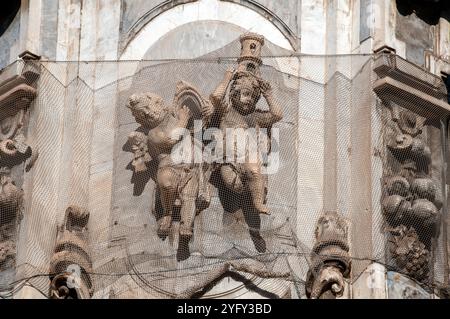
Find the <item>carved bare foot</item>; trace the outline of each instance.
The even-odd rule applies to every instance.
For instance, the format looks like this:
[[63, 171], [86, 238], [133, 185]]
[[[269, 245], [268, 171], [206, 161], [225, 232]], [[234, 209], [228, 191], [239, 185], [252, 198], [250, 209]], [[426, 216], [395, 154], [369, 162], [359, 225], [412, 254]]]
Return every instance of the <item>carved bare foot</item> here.
[[250, 234], [252, 240], [256, 249], [259, 253], [263, 253], [266, 252], [266, 245], [265, 241], [262, 237], [259, 232], [251, 231]]
[[180, 235], [176, 258], [177, 258], [177, 261], [182, 261], [188, 259], [190, 256], [189, 244], [191, 237], [192, 236], [186, 236]]
[[163, 216], [160, 221], [159, 227], [157, 233], [160, 238], [165, 239], [169, 234], [172, 222], [172, 218], [169, 214], [168, 216]]

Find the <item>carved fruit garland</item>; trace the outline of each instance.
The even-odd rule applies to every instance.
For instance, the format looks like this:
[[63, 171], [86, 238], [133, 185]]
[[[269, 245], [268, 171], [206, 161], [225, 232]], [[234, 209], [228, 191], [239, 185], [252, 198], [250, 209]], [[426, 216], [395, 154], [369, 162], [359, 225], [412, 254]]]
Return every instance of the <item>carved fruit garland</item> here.
[[387, 135], [387, 145], [388, 153], [384, 181], [382, 204], [384, 215], [389, 226], [390, 237], [389, 242], [389, 251], [398, 270], [413, 278], [423, 282], [428, 280], [430, 270], [432, 241], [438, 234], [438, 227], [440, 223], [440, 210], [442, 206], [442, 196], [436, 182], [430, 175], [431, 153], [430, 149], [426, 143], [423, 131], [425, 119], [419, 117], [413, 113], [394, 105], [391, 110], [391, 120], [390, 125], [391, 131]]

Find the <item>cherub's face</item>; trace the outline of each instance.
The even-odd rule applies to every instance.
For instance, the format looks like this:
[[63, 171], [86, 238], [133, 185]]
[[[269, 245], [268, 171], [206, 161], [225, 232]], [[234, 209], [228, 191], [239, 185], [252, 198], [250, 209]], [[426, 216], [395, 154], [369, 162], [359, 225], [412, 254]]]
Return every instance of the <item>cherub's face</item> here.
[[128, 106], [131, 110], [133, 115], [138, 123], [144, 126], [149, 128], [153, 128], [160, 124], [164, 118], [166, 114], [166, 109], [163, 102], [162, 98], [154, 94], [146, 93], [147, 94], [134, 95], [130, 97]]
[[243, 115], [247, 115], [255, 111], [257, 103], [260, 97], [260, 91], [256, 83], [254, 83], [249, 79], [242, 78], [235, 81], [236, 82], [232, 87], [230, 91], [230, 97], [232, 105], [239, 113]]

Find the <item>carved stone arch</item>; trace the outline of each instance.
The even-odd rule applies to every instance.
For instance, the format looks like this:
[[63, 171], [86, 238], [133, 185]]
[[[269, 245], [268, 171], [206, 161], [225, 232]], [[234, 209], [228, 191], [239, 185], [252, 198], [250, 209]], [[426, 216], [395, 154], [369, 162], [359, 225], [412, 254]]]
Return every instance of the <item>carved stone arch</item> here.
[[267, 9], [263, 15], [261, 4], [257, 12], [253, 6], [239, 4], [233, 1], [211, 0], [199, 0], [197, 1], [187, 0], [185, 1], [167, 1], [145, 13], [130, 29], [120, 49], [120, 60], [141, 60], [144, 56], [148, 49], [166, 34], [180, 26], [193, 22], [208, 20], [214, 20], [221, 21], [236, 25], [244, 29], [261, 34], [269, 41], [282, 48], [289, 50], [297, 50], [296, 42], [291, 37], [292, 31], [287, 32], [285, 27], [281, 27], [281, 24], [273, 21], [281, 22], [280, 18], [275, 16], [272, 12]]
[[[296, 51], [299, 49], [299, 40], [295, 33], [282, 19], [271, 10], [254, 0], [217, 0], [219, 4], [222, 2], [227, 2], [233, 6], [241, 6], [240, 11], [245, 7], [257, 13], [275, 26], [278, 30], [288, 41], [292, 49]], [[178, 6], [199, 2], [199, 0], [179, 0], [175, 1], [171, 0], [166, 0], [147, 11], [127, 30], [125, 38], [120, 41], [119, 54], [123, 54], [129, 44], [150, 21], [170, 10]]]
[[264, 6], [257, 1], [253, 0], [219, 0], [223, 1], [235, 3], [249, 8], [259, 13], [266, 18], [271, 21], [288, 40], [295, 51], [299, 50], [299, 37], [297, 37], [295, 33], [281, 18], [268, 8]]
[[199, 1], [197, 0], [179, 0], [175, 1], [171, 0], [166, 0], [146, 11], [141, 17], [134, 22], [128, 30], [126, 30], [126, 37], [120, 41], [119, 46], [119, 54], [122, 54], [124, 50], [127, 46], [133, 39], [142, 29], [148, 23], [156, 17], [162, 14], [166, 11], [171, 9], [174, 7], [188, 3]]

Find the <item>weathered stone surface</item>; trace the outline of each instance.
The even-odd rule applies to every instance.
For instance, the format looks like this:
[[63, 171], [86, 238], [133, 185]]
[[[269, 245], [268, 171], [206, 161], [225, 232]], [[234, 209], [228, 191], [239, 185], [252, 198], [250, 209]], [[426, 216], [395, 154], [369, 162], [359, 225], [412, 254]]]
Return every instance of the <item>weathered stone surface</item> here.
[[[30, 126], [33, 138], [42, 153], [33, 171], [23, 175], [32, 160], [13, 166], [8, 177], [16, 183], [17, 193], [24, 188], [25, 218], [21, 227], [18, 276], [6, 269], [1, 278], [8, 282], [25, 278], [36, 269], [46, 269], [51, 258], [55, 228], [64, 217], [64, 209], [70, 203], [86, 206], [91, 212], [88, 239], [95, 243], [95, 267], [108, 272], [118, 263], [125, 274], [129, 262], [136, 267], [135, 274], [173, 269], [172, 279], [158, 282], [154, 290], [145, 291], [147, 277], [137, 283], [129, 276], [122, 277], [112, 286], [97, 292], [96, 296], [132, 297], [167, 296], [156, 289], [162, 288], [182, 294], [198, 281], [206, 284], [208, 279], [193, 271], [184, 282], [176, 279], [184, 276], [186, 268], [249, 255], [261, 259], [250, 236], [245, 214], [241, 212], [223, 214], [219, 191], [212, 189], [210, 206], [196, 217], [190, 249], [191, 258], [177, 263], [175, 257], [181, 222], [175, 219], [165, 242], [156, 237], [157, 186], [150, 175], [133, 176], [135, 171], [143, 172], [150, 159], [137, 135], [132, 138], [135, 155], [124, 149], [129, 134], [138, 128], [129, 110], [123, 107], [130, 94], [150, 91], [159, 94], [170, 105], [179, 80], [189, 80], [204, 97], [212, 92], [226, 68], [222, 57], [236, 57], [239, 53], [238, 35], [248, 30], [264, 34], [266, 39], [264, 55], [294, 55], [265, 59], [261, 76], [273, 79], [275, 96], [283, 102], [284, 119], [276, 124], [283, 136], [280, 153], [282, 168], [268, 180], [267, 206], [272, 213], [270, 217], [262, 216], [260, 230], [269, 251], [294, 257], [291, 230], [297, 237], [296, 242], [312, 249], [315, 217], [325, 208], [344, 212], [352, 220], [350, 254], [357, 260], [352, 271], [358, 276], [374, 258], [383, 262], [386, 238], [380, 236], [384, 201], [380, 201], [383, 135], [378, 132], [383, 120], [370, 93], [371, 73], [361, 67], [355, 56], [340, 58], [334, 54], [371, 53], [374, 48], [387, 44], [395, 49], [400, 56], [428, 68], [431, 73], [415, 67], [413, 82], [406, 78], [399, 68], [384, 69], [395, 81], [376, 82], [376, 92], [383, 92], [383, 101], [395, 101], [429, 119], [438, 118], [449, 110], [440, 78], [431, 74], [439, 72], [450, 52], [448, 24], [443, 18], [435, 28], [425, 24], [420, 12], [405, 17], [398, 13], [394, 1], [304, 0], [300, 1], [246, 0], [216, 0], [146, 1], [47, 0], [25, 2], [12, 25], [0, 39], [0, 67], [17, 58], [17, 53], [27, 49], [45, 58], [76, 62], [49, 62], [41, 64], [48, 77], [39, 83], [45, 94], [37, 93], [36, 103], [41, 109], [32, 110]], [[443, 202], [435, 197], [441, 183], [430, 184], [429, 180], [440, 181], [439, 134], [436, 124], [425, 134], [431, 154], [430, 176], [408, 180], [407, 193], [397, 194], [403, 181], [395, 181], [385, 205], [387, 215], [412, 216], [433, 224]], [[28, 152], [21, 135], [15, 140], [0, 133], [1, 162], [17, 149]], [[0, 118], [22, 109], [21, 96], [34, 96], [35, 92], [19, 89], [0, 109]], [[283, 279], [251, 281], [279, 297], [284, 293]], [[207, 296], [223, 296], [240, 285], [236, 277], [231, 277], [229, 287], [222, 278]], [[57, 247], [83, 246], [74, 236], [67, 235]], [[364, 291], [360, 284], [352, 294], [383, 296], [381, 288]], [[444, 278], [442, 259], [433, 263], [436, 280]], [[301, 286], [306, 276], [306, 267], [298, 266], [295, 285]], [[303, 54], [319, 54], [325, 57], [296, 57], [291, 48]], [[233, 295], [256, 296], [257, 292], [244, 289]], [[171, 61], [192, 58], [211, 61], [199, 67], [198, 61]], [[26, 288], [18, 295], [35, 296], [37, 291]], [[18, 207], [19, 201], [2, 200], [9, 207]], [[443, 252], [442, 238], [438, 238], [435, 250]], [[326, 271], [323, 278], [333, 279], [337, 273]], [[412, 236], [399, 236], [398, 247]], [[4, 186], [11, 189], [12, 182], [4, 179]], [[78, 63], [78, 60], [111, 62]], [[271, 66], [287, 74], [273, 73]], [[115, 63], [116, 59], [139, 61]], [[218, 270], [208, 264], [201, 269]], [[2, 70], [2, 78], [10, 71]], [[362, 275], [370, 278], [370, 270]], [[303, 296], [300, 288], [295, 296]], [[19, 102], [10, 108], [11, 101]], [[46, 283], [39, 288], [46, 290]]]
[[399, 11], [402, 15], [410, 15], [414, 13], [424, 21], [428, 24], [432, 24], [433, 25], [438, 24], [440, 17], [442, 17], [446, 19], [450, 19], [450, 5], [447, 1], [441, 0], [396, 0], [397, 7]]
[[[294, 0], [284, 1], [275, 5], [271, 0], [253, 1], [218, 0], [221, 1], [233, 2], [237, 4], [254, 10], [266, 18], [272, 21], [277, 27], [290, 41], [293, 47], [298, 47], [298, 40], [300, 29], [300, 10], [298, 2]], [[155, 0], [151, 1], [123, 1], [122, 10], [121, 37], [122, 49], [144, 25], [165, 11], [177, 6], [197, 1], [198, 0], [186, 0], [170, 1]]]

